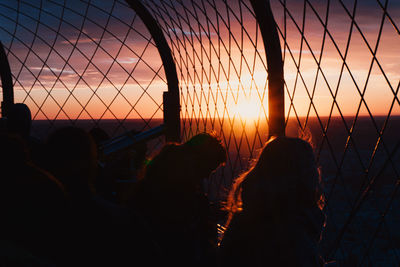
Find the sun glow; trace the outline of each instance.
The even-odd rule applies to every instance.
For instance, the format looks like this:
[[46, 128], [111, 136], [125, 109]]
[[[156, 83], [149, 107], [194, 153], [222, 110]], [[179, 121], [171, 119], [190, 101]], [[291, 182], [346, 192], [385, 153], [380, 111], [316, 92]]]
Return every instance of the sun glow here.
[[232, 107], [231, 110], [236, 118], [240, 118], [241, 120], [250, 121], [256, 121], [259, 117], [263, 117], [264, 111], [264, 110], [259, 99], [251, 99], [243, 98], [239, 100], [239, 102]]

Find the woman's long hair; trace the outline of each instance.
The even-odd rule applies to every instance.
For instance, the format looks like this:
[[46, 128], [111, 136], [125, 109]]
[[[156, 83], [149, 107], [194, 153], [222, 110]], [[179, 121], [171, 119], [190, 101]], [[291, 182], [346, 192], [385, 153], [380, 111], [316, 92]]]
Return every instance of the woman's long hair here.
[[228, 212], [228, 218], [225, 227], [227, 229], [234, 215], [241, 212], [252, 213], [259, 215], [264, 214], [274, 221], [288, 220], [294, 214], [302, 210], [316, 208], [322, 210], [324, 204], [321, 187], [319, 169], [316, 164], [314, 157], [313, 150], [309, 143], [299, 138], [277, 137], [270, 140], [266, 143], [254, 165], [235, 180], [229, 193], [225, 207]]

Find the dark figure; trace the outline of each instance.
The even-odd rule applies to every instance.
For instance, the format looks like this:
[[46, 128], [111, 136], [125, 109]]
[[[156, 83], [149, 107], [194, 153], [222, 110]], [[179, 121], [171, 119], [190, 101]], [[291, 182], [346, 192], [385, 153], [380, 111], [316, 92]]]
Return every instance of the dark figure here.
[[213, 266], [213, 249], [215, 249], [216, 225], [210, 225], [208, 218], [209, 214], [208, 201], [202, 190], [202, 179], [206, 178], [220, 165], [226, 161], [226, 152], [218, 139], [211, 135], [204, 133], [194, 137], [183, 145], [173, 144], [168, 144], [147, 164], [144, 179], [140, 181], [132, 201], [133, 206], [145, 217], [153, 232], [167, 259], [176, 266]]
[[20, 263], [20, 266], [31, 266], [35, 263], [41, 266], [45, 266], [50, 263], [60, 265], [65, 257], [65, 232], [68, 202], [64, 189], [60, 182], [53, 177], [30, 162], [27, 149], [21, 137], [7, 134], [0, 134], [0, 169], [2, 173], [0, 181], [0, 211], [1, 215], [0, 242], [10, 252], [5, 254], [0, 253], [0, 265], [9, 266], [15, 266]]
[[157, 255], [152, 242], [145, 239], [147, 231], [140, 218], [134, 216], [125, 209], [96, 195], [94, 185], [97, 172], [97, 153], [95, 144], [90, 135], [80, 128], [72, 127], [67, 127], [58, 130], [48, 138], [49, 169], [64, 185], [72, 201], [71, 222], [72, 231], [70, 240], [71, 258], [76, 261], [72, 265], [93, 266], [117, 266], [130, 265], [134, 262], [145, 258], [151, 267], [152, 256]]
[[213, 135], [206, 133], [202, 133], [194, 136], [185, 143], [183, 145], [187, 155], [193, 162], [195, 169], [195, 171], [191, 177], [195, 185], [201, 190], [200, 188], [203, 183], [203, 179], [208, 178], [212, 172], [218, 168], [221, 164], [225, 163], [226, 159], [226, 150], [222, 145], [220, 140]]
[[68, 193], [74, 200], [81, 201], [90, 198], [94, 191], [94, 182], [97, 172], [97, 152], [95, 144], [92, 138], [82, 129], [72, 126], [59, 129], [49, 136], [47, 141], [48, 157], [48, 170], [52, 173], [63, 183]]
[[15, 103], [11, 108], [7, 118], [7, 125], [10, 132], [14, 134], [18, 134], [24, 139], [28, 139], [30, 136], [31, 124], [32, 122], [30, 108], [29, 110], [28, 106], [22, 103]]
[[325, 218], [322, 213], [322, 199], [320, 191], [320, 179], [312, 149], [309, 143], [297, 138], [278, 137], [269, 141], [263, 149], [254, 167], [236, 180], [230, 193], [227, 203], [227, 208], [230, 213], [220, 247], [222, 266], [321, 266], [317, 248]]
[[43, 167], [44, 156], [43, 151], [43, 143], [38, 139], [31, 136], [31, 132], [32, 120], [31, 113], [29, 107], [25, 104], [21, 103], [17, 103], [12, 105], [8, 114], [6, 121], [8, 132], [14, 135], [18, 135], [26, 142], [30, 156], [29, 156], [32, 161], [38, 166]]

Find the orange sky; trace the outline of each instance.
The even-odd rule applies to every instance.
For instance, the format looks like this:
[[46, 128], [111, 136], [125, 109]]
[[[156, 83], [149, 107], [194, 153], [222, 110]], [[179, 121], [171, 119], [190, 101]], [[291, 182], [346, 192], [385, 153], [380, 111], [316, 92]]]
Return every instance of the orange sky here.
[[[39, 26], [32, 22], [38, 15], [28, 10], [34, 7], [22, 3], [20, 8], [19, 25], [16, 29], [15, 40], [11, 39], [16, 18], [11, 13], [13, 6], [0, 6], [0, 19], [4, 26], [0, 30], [1, 39], [10, 50], [9, 59], [14, 77], [19, 77], [15, 87], [15, 102], [26, 101], [36, 119], [64, 119], [115, 118], [162, 117], [162, 94], [167, 88], [160, 58], [157, 50], [152, 43], [148, 43], [149, 34], [138, 18], [132, 23], [134, 14], [129, 12], [121, 5], [114, 7], [113, 15], [124, 14], [123, 22], [113, 18], [107, 23], [97, 8], [89, 7], [88, 20], [79, 21], [79, 12], [70, 7], [68, 16], [64, 13], [64, 22], [57, 24], [57, 12], [49, 12], [52, 8], [56, 10], [57, 6], [48, 7], [48, 12], [42, 11]], [[172, 23], [166, 26], [171, 37], [170, 43], [175, 56], [182, 91], [181, 100], [183, 117], [238, 117], [246, 118], [262, 116], [268, 113], [266, 85], [267, 74], [264, 67], [265, 56], [260, 33], [256, 31], [254, 20], [248, 10], [242, 10], [246, 32], [242, 31], [240, 23], [231, 15], [229, 32], [220, 17], [220, 39], [209, 23], [215, 23], [215, 19], [204, 19], [198, 28], [190, 17], [191, 24], [181, 24], [182, 29]], [[289, 108], [291, 96], [298, 116], [305, 116], [310, 106], [310, 99], [306, 87], [311, 95], [316, 81], [313, 101], [317, 110], [311, 107], [310, 116], [327, 116], [334, 102], [328, 87], [334, 92], [338, 88], [336, 100], [343, 115], [354, 115], [358, 108], [361, 98], [357, 90], [365, 91], [364, 98], [373, 115], [387, 115], [393, 100], [392, 90], [397, 90], [400, 78], [400, 37], [389, 20], [385, 19], [376, 57], [386, 76], [387, 81], [375, 61], [367, 85], [366, 80], [372, 59], [371, 52], [355, 27], [353, 30], [346, 62], [354, 78], [354, 83], [346, 67], [338, 87], [338, 83], [342, 61], [330, 37], [326, 37], [320, 65], [326, 81], [320, 72], [316, 80], [318, 66], [305, 41], [300, 54], [301, 35], [288, 14], [286, 14], [286, 47], [281, 38], [285, 59], [285, 79], [289, 93], [286, 97], [286, 114], [294, 116], [293, 108]], [[371, 49], [375, 49], [382, 12], [378, 7], [367, 1], [359, 6], [356, 21], [364, 34]], [[328, 23], [328, 30], [337, 44], [340, 51], [344, 56], [351, 21], [339, 4], [335, 2], [331, 7]], [[304, 35], [318, 62], [320, 56], [324, 28], [308, 6]], [[300, 28], [302, 24], [303, 5], [295, 1], [288, 1], [289, 10]], [[283, 33], [284, 29], [283, 8], [278, 1], [271, 1], [277, 23]], [[323, 20], [326, 6], [311, 0], [319, 11]], [[392, 113], [400, 116], [399, 104], [395, 103]], [[301, 77], [296, 75], [301, 53], [300, 69]], [[362, 105], [360, 114], [367, 115], [367, 109]], [[392, 15], [400, 9], [398, 5], [394, 5]], [[56, 35], [55, 30], [59, 25], [61, 34]], [[340, 115], [335, 106], [332, 114]], [[38, 34], [35, 40], [32, 35], [37, 29]], [[209, 33], [204, 32], [208, 25], [210, 29]], [[28, 53], [30, 45], [34, 52]], [[257, 42], [257, 51], [252, 43]], [[105, 34], [102, 27], [108, 28]], [[131, 23], [135, 30], [129, 29]], [[48, 48], [54, 44], [54, 50]], [[399, 21], [398, 15], [393, 20]]]

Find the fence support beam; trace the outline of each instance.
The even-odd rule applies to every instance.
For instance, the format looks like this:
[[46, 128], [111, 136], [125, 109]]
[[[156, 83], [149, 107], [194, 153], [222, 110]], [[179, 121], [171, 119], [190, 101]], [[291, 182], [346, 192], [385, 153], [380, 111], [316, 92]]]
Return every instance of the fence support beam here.
[[137, 14], [145, 25], [152, 37], [160, 54], [164, 69], [168, 85], [168, 92], [164, 92], [163, 98], [164, 102], [163, 101], [165, 131], [166, 141], [169, 142], [180, 142], [180, 110], [179, 87], [179, 82], [176, 70], [176, 66], [169, 46], [161, 29], [150, 13], [140, 1], [141, 0], [125, 0], [129, 5]]
[[2, 43], [0, 41], [0, 73], [2, 85], [3, 96], [3, 100], [1, 104], [1, 111], [2, 117], [7, 117], [9, 111], [14, 102], [14, 93], [13, 88], [12, 77], [10, 67], [6, 53]]
[[269, 130], [269, 136], [284, 136], [285, 134], [284, 83], [283, 64], [281, 47], [276, 25], [270, 6], [270, 0], [250, 0], [253, 10], [255, 13], [256, 19], [260, 29], [263, 40], [266, 56], [268, 71], [268, 88]]

